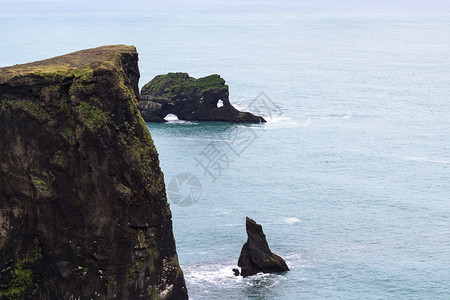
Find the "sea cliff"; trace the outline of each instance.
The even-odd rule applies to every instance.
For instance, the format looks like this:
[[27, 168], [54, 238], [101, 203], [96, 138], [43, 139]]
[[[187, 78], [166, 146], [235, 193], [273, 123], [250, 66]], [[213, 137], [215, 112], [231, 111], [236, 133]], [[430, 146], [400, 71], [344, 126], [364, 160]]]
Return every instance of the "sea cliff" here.
[[137, 51], [133, 46], [116, 45], [91, 49], [33, 63], [0, 68], [0, 298], [73, 299], [188, 299], [182, 271], [179, 266], [172, 229], [171, 213], [166, 198], [164, 180], [159, 164], [158, 155], [150, 134], [138, 110], [139, 93], [138, 88], [139, 73]]

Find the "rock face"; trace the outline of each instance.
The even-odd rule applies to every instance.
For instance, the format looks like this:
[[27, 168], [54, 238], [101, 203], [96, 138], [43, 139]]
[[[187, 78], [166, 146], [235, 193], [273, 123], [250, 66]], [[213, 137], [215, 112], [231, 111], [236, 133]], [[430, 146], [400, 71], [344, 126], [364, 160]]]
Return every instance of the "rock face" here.
[[172, 229], [171, 213], [166, 199], [163, 175], [160, 169], [158, 155], [149, 132], [138, 110], [138, 56], [134, 47], [120, 45], [102, 47], [78, 52], [38, 62], [0, 69], [0, 299], [187, 299], [187, 291], [177, 257]]
[[247, 112], [240, 112], [232, 106], [229, 100], [229, 96], [228, 87], [223, 79], [218, 75], [212, 75], [197, 79], [191, 77], [186, 73], [169, 73], [165, 75], [158, 75], [143, 87], [141, 91], [140, 111], [144, 119], [148, 122], [165, 122], [164, 118], [169, 114], [175, 114], [180, 120], [201, 121], [249, 122], [254, 123], [266, 122], [263, 118]]
[[241, 275], [244, 277], [256, 274], [260, 272], [267, 273], [276, 273], [290, 271], [284, 260], [279, 256], [270, 251], [266, 238], [262, 230], [262, 226], [258, 224], [253, 220], [247, 217], [246, 220], [246, 227], [248, 238], [241, 251], [238, 263], [238, 266], [241, 267]]

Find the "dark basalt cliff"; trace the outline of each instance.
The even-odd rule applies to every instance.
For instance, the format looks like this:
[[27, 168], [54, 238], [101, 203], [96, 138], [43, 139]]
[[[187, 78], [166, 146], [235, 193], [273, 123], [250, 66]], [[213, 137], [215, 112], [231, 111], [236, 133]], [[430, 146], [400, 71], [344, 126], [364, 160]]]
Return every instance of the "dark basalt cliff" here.
[[[158, 75], [142, 88], [141, 93], [140, 109], [143, 117], [147, 122], [165, 122], [164, 118], [169, 114], [175, 114], [180, 120], [201, 121], [216, 121], [257, 123], [266, 122], [262, 117], [254, 115], [248, 112], [240, 112], [232, 106], [229, 100], [229, 94], [228, 87], [223, 79], [218, 75], [212, 75], [197, 79], [191, 77], [186, 73], [169, 73], [165, 75]], [[218, 106], [219, 101], [221, 101], [222, 106]]]
[[182, 271], [179, 266], [172, 229], [171, 213], [166, 199], [163, 175], [160, 169], [158, 155], [148, 130], [138, 110], [138, 56], [134, 47], [119, 45], [86, 50], [38, 62], [0, 69], [0, 298], [5, 299], [188, 299]]

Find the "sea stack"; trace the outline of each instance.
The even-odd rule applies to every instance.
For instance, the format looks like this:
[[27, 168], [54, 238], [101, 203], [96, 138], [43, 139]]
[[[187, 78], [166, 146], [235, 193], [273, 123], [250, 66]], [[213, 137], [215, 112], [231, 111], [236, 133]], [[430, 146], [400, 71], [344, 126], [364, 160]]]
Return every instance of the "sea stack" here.
[[186, 73], [169, 73], [165, 75], [158, 75], [144, 86], [141, 91], [140, 111], [143, 117], [147, 122], [165, 122], [164, 118], [169, 114], [173, 114], [177, 116], [179, 120], [198, 121], [216, 121], [246, 123], [257, 123], [266, 122], [265, 118], [246, 112], [242, 112], [233, 107], [229, 100], [229, 91], [224, 79], [215, 74], [198, 79], [191, 77]]
[[159, 164], [158, 155], [149, 132], [138, 110], [138, 54], [133, 46], [117, 45], [91, 49], [37, 62], [0, 69], [0, 299], [188, 299], [185, 283], [178, 261], [172, 229], [171, 213], [166, 198], [164, 180]]
[[289, 269], [283, 258], [271, 252], [264, 234], [261, 225], [256, 223], [256, 222], [248, 217], [246, 219], [246, 229], [248, 237], [247, 242], [243, 245], [240, 256], [238, 261], [238, 265], [241, 269], [240, 275], [244, 277], [254, 275], [260, 272], [267, 273], [277, 273], [289, 271]]

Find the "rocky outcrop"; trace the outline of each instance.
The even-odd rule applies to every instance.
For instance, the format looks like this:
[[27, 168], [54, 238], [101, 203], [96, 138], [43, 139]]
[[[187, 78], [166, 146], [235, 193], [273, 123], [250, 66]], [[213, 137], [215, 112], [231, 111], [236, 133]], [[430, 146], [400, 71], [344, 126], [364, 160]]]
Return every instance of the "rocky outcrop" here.
[[138, 110], [138, 56], [134, 47], [119, 45], [86, 50], [38, 62], [0, 69], [0, 299], [188, 299], [185, 283], [178, 261], [172, 229], [171, 213], [166, 198], [163, 175], [160, 169], [158, 155], [149, 132]]
[[244, 277], [254, 275], [260, 272], [267, 273], [276, 273], [289, 271], [289, 269], [283, 258], [271, 252], [267, 243], [266, 238], [262, 230], [262, 226], [258, 224], [253, 220], [247, 217], [246, 220], [246, 228], [248, 239], [242, 249], [238, 262], [238, 266], [241, 267], [241, 275]]
[[262, 117], [254, 115], [248, 112], [240, 112], [232, 106], [229, 100], [229, 94], [228, 87], [223, 79], [218, 75], [212, 75], [197, 79], [191, 77], [186, 73], [169, 73], [165, 75], [158, 75], [143, 87], [141, 91], [140, 111], [145, 121], [150, 122], [165, 122], [164, 118], [169, 114], [175, 114], [180, 120], [199, 121], [211, 121], [242, 122], [255, 123], [266, 122]]

